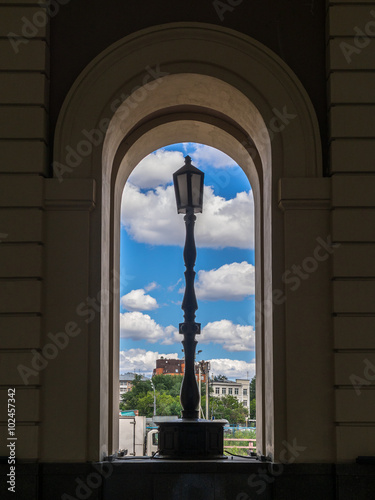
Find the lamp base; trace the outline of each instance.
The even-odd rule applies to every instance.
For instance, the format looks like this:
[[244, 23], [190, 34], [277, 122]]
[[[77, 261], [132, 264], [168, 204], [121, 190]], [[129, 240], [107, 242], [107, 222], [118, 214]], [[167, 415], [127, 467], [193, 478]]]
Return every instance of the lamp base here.
[[158, 423], [159, 431], [159, 449], [158, 458], [169, 459], [202, 460], [222, 459], [227, 458], [224, 454], [224, 434], [223, 429], [224, 425], [228, 423], [226, 420], [215, 420], [191, 419], [183, 418], [174, 421]]

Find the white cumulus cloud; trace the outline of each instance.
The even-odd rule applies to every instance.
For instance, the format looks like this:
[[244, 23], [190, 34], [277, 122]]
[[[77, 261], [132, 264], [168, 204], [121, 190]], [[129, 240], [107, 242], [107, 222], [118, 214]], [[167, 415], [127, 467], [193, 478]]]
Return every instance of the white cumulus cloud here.
[[236, 167], [237, 165], [235, 161], [227, 155], [221, 151], [215, 148], [206, 145], [200, 144], [195, 144], [195, 151], [190, 155], [193, 161], [198, 165], [200, 162], [205, 163], [209, 163], [212, 167], [220, 169], [230, 167]]
[[[163, 345], [170, 345], [176, 343], [180, 343], [182, 339], [176, 327], [172, 325], [164, 327], [157, 323], [147, 314], [136, 311], [134, 312], [120, 313], [120, 334], [121, 338], [135, 340], [145, 340], [150, 343], [154, 344], [158, 342]], [[235, 324], [231, 321], [223, 318], [222, 320], [211, 322], [204, 326], [198, 340], [200, 344], [207, 344], [211, 343], [220, 344], [227, 352], [236, 352], [254, 350], [255, 346], [255, 333], [253, 325], [245, 325]]]
[[212, 188], [206, 186], [205, 191], [203, 211], [202, 215], [197, 223], [196, 240], [197, 238], [197, 246], [220, 248], [228, 247], [247, 248], [254, 248], [254, 204], [252, 192], [238, 192], [235, 198], [227, 200], [222, 197], [214, 195]]
[[[143, 192], [128, 181], [123, 192], [121, 215], [121, 220], [129, 235], [138, 242], [154, 245], [184, 245], [185, 227], [182, 216], [177, 214], [174, 190], [172, 185], [166, 187], [160, 186], [155, 189]], [[254, 248], [254, 205], [252, 191], [238, 193], [235, 198], [227, 200], [219, 196], [215, 196], [212, 188], [206, 185], [204, 197], [203, 213], [197, 216], [195, 236], [197, 247], [221, 248], [225, 247]]]
[[167, 327], [163, 327], [156, 323], [149, 315], [136, 311], [135, 312], [121, 313], [120, 316], [120, 337], [135, 340], [145, 340], [151, 343], [159, 342], [162, 344], [168, 345], [174, 343], [178, 337], [178, 332], [177, 328], [171, 325]]
[[200, 344], [206, 344], [211, 343], [221, 344], [224, 349], [230, 352], [235, 352], [251, 350], [255, 349], [255, 332], [252, 325], [241, 325], [233, 323], [229, 320], [224, 319], [222, 320], [208, 323], [203, 329], [199, 339], [198, 338]]
[[149, 284], [145, 286], [145, 291], [149, 292], [150, 291], [158, 287], [158, 284], [156, 282], [153, 282], [149, 283]]
[[169, 151], [159, 150], [148, 155], [138, 164], [129, 177], [128, 181], [137, 186], [143, 189], [155, 188], [160, 185], [168, 184], [171, 182], [173, 173], [184, 165], [184, 155], [178, 151]]
[[129, 311], [140, 311], [144, 310], [149, 311], [158, 308], [158, 304], [155, 298], [151, 296], [146, 294], [144, 289], [136, 289], [131, 291], [127, 294], [121, 297], [121, 305]]
[[255, 267], [244, 260], [240, 263], [234, 262], [230, 264], [226, 264], [217, 269], [213, 269], [208, 271], [200, 270], [198, 273], [198, 279], [195, 287], [197, 298], [204, 300], [214, 301], [219, 300], [230, 300], [238, 301], [243, 299], [247, 296], [255, 294]]
[[[138, 348], [134, 349], [124, 350], [120, 351], [120, 373], [133, 372], [150, 377], [154, 368], [156, 367], [156, 360], [162, 356], [167, 359], [179, 359], [178, 353], [165, 354]], [[228, 379], [233, 380], [237, 378], [252, 378], [255, 374], [255, 360], [248, 362], [241, 360], [224, 359], [214, 359], [210, 360], [211, 366], [211, 376], [221, 374], [227, 376]]]
[[146, 243], [154, 245], [182, 245], [184, 240], [184, 226], [183, 222], [177, 213], [174, 189], [172, 185], [165, 188], [159, 186], [154, 190], [150, 190], [145, 193], [128, 181], [125, 186], [122, 199], [121, 216], [121, 221], [130, 236], [136, 241], [140, 243]]
[[144, 349], [140, 349], [132, 349], [120, 351], [120, 373], [134, 372], [148, 376], [151, 376], [153, 370], [156, 366], [156, 360], [162, 356], [168, 359], [178, 359], [178, 353], [167, 354], [163, 354], [158, 352], [151, 351], [147, 351]]
[[255, 375], [255, 360], [248, 362], [241, 360], [223, 359], [214, 359], [210, 360], [211, 366], [211, 375], [225, 375], [229, 380], [242, 379], [252, 379]]

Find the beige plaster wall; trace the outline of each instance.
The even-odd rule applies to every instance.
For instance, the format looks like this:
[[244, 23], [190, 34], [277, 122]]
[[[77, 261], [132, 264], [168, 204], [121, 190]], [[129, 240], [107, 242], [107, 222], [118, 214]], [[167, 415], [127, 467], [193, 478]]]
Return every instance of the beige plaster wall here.
[[375, 284], [374, 260], [375, 256], [375, 199], [374, 195], [375, 179], [374, 77], [375, 63], [375, 2], [328, 1], [327, 48], [328, 60], [327, 71], [330, 126], [330, 168], [332, 183], [332, 234], [334, 243], [338, 245], [333, 255], [332, 271], [333, 289], [332, 309], [334, 333], [335, 380], [335, 419], [337, 448], [336, 457], [338, 462], [351, 461], [359, 455], [372, 455], [375, 436], [374, 390], [375, 370], [374, 300]]
[[8, 388], [16, 387], [17, 449], [17, 456], [31, 460], [39, 458], [39, 446], [41, 411], [41, 387], [42, 377], [39, 372], [27, 379], [27, 386], [18, 369], [20, 365], [31, 367], [33, 351], [42, 348], [43, 296], [45, 274], [44, 269], [45, 248], [44, 243], [44, 216], [43, 212], [44, 180], [47, 170], [47, 126], [49, 73], [48, 66], [48, 23], [37, 28], [33, 39], [21, 39], [24, 19], [45, 19], [45, 12], [36, 0], [16, 5], [2, 1], [0, 5], [0, 210], [0, 327], [1, 334], [0, 349], [0, 455], [8, 455], [7, 442], [7, 409]]

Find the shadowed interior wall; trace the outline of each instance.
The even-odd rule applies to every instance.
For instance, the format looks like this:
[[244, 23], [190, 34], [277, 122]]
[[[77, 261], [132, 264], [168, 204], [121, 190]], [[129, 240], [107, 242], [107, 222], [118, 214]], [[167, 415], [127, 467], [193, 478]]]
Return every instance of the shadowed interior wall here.
[[326, 11], [325, 0], [310, 1], [290, 0], [282, 1], [276, 0], [219, 2], [194, 0], [187, 2], [166, 0], [160, 3], [149, 0], [143, 0], [139, 3], [116, 0], [107, 0], [104, 5], [101, 0], [91, 0], [89, 4], [83, 0], [75, 0], [61, 7], [58, 14], [51, 19], [51, 77], [50, 130], [52, 134], [64, 98], [81, 71], [102, 51], [111, 44], [124, 37], [141, 29], [171, 22], [197, 22], [214, 24], [221, 28], [229, 28], [252, 37], [262, 43], [276, 53], [291, 67], [306, 89], [315, 108], [320, 126], [323, 145], [327, 145], [327, 133], [325, 55], [325, 19]]
[[328, 84], [330, 132], [330, 165], [332, 206], [331, 223], [332, 239], [336, 246], [332, 263], [333, 297], [332, 305], [335, 359], [334, 374], [336, 416], [337, 461], [342, 462], [360, 455], [373, 455], [375, 436], [375, 415], [373, 411], [375, 400], [375, 317], [375, 303], [373, 299], [375, 292], [375, 233], [374, 229], [375, 213], [375, 124], [374, 120], [375, 86], [375, 2], [339, 2], [330, 0], [328, 14]]

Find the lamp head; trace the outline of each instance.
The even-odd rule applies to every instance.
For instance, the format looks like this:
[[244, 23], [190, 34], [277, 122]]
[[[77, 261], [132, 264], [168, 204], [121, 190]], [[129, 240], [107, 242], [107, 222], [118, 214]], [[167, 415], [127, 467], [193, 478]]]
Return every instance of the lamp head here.
[[173, 179], [178, 213], [186, 214], [188, 209], [192, 209], [196, 213], [201, 213], [203, 206], [203, 195], [204, 173], [193, 165], [192, 165], [190, 156], [186, 156], [184, 166], [182, 167], [173, 174]]

